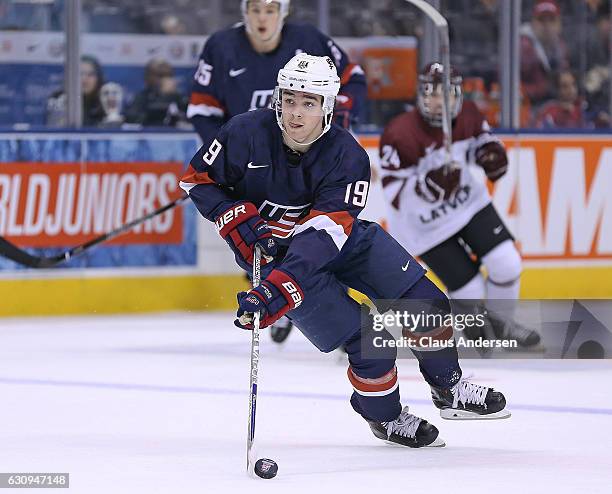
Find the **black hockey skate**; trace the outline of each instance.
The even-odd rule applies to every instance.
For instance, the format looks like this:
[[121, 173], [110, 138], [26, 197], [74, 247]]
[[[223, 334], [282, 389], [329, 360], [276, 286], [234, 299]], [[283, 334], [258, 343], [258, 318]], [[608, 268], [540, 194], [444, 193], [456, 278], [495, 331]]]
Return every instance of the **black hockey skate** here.
[[504, 395], [500, 392], [488, 387], [471, 383], [466, 379], [462, 378], [457, 384], [450, 388], [440, 388], [431, 386], [432, 399], [436, 407], [440, 409], [441, 418], [453, 420], [484, 419], [498, 419], [507, 418], [511, 415], [509, 411], [505, 409], [506, 403]]
[[286, 317], [282, 317], [282, 318], [275, 322], [270, 328], [270, 335], [272, 340], [276, 343], [282, 343], [286, 340], [290, 333], [293, 328], [293, 325], [290, 319]]
[[541, 338], [538, 332], [532, 329], [527, 328], [513, 320], [504, 318], [493, 312], [489, 311], [487, 316], [492, 328], [494, 334], [497, 339], [504, 340], [516, 340], [518, 346], [520, 347], [527, 348], [534, 347], [540, 343]]
[[440, 447], [445, 446], [444, 441], [438, 437], [439, 432], [437, 428], [425, 420], [415, 416], [409, 413], [409, 407], [405, 406], [397, 419], [391, 422], [379, 422], [366, 419], [374, 435], [380, 439], [401, 445], [416, 448], [428, 446], [433, 447]]

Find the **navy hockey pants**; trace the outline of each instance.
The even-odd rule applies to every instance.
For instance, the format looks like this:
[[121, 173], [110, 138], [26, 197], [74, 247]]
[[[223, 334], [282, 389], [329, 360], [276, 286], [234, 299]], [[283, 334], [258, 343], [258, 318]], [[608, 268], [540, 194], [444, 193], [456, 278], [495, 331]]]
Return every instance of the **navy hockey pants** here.
[[[445, 296], [433, 283], [424, 276], [425, 271], [409, 253], [376, 223], [358, 220], [353, 227], [359, 230], [353, 232], [342, 253], [336, 260], [306, 280], [299, 280], [304, 293], [304, 303], [287, 314], [303, 334], [321, 351], [328, 352], [343, 344], [347, 351], [350, 365], [348, 375], [354, 391], [351, 402], [356, 411], [366, 418], [382, 421], [391, 421], [398, 417], [401, 409], [395, 361], [397, 352], [392, 348], [380, 358], [368, 359], [362, 357], [361, 332], [361, 306], [347, 294], [346, 286], [355, 289], [369, 297], [376, 305], [380, 313], [390, 309], [398, 299], [438, 299], [450, 309]], [[435, 352], [435, 359], [431, 352], [415, 352], [420, 364], [420, 369], [427, 382], [435, 386], [449, 387], [456, 383], [461, 375], [456, 351], [455, 347]]]

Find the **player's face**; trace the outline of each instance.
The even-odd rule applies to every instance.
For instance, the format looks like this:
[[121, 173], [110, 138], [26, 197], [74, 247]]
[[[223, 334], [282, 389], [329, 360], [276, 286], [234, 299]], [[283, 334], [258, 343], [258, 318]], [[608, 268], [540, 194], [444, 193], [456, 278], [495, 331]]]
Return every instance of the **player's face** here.
[[280, 6], [277, 2], [267, 3], [259, 1], [249, 1], [247, 7], [247, 21], [251, 30], [252, 35], [262, 42], [269, 41], [276, 35], [277, 28], [280, 21]]
[[[442, 84], [434, 84], [431, 91], [427, 91], [424, 97], [426, 105], [431, 116], [437, 119], [441, 119], [443, 114], [444, 101]], [[451, 90], [449, 104], [451, 108], [455, 106], [456, 100], [455, 96]]]
[[298, 143], [309, 142], [316, 138], [322, 131], [322, 121], [323, 117], [322, 102], [322, 96], [296, 91], [283, 90], [282, 100], [282, 117], [284, 129], [289, 136]]

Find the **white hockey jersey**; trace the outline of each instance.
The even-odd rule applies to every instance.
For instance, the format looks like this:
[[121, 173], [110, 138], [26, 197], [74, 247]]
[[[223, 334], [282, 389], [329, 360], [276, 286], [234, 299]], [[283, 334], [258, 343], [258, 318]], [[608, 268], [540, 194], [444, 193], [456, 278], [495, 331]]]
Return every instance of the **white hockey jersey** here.
[[449, 238], [464, 227], [475, 214], [491, 202], [483, 172], [473, 169], [475, 151], [485, 143], [498, 140], [490, 132], [489, 124], [473, 102], [466, 101], [453, 123], [452, 160], [461, 165], [461, 178], [460, 185], [454, 198], [436, 203], [427, 202], [414, 192], [417, 180], [431, 170], [442, 166], [446, 160], [443, 144], [443, 134], [441, 128], [432, 127], [422, 117], [417, 109], [401, 114], [388, 123], [381, 138], [379, 151], [382, 171], [382, 183], [387, 206], [388, 231], [413, 255], [420, 255]]

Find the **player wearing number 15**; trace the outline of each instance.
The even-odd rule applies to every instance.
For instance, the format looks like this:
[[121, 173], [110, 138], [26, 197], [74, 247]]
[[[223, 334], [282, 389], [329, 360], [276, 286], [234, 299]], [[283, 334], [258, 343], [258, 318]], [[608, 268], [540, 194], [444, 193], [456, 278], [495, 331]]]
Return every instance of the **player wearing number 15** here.
[[[367, 421], [377, 437], [414, 447], [429, 445], [437, 439], [438, 431], [434, 426], [401, 409], [394, 352], [389, 352], [381, 358], [365, 358], [362, 354], [362, 334], [371, 334], [372, 324], [362, 325], [360, 305], [347, 295], [346, 286], [360, 291], [377, 303], [385, 303], [379, 309], [382, 313], [400, 298], [434, 299], [449, 311], [447, 298], [424, 276], [424, 270], [400, 245], [377, 224], [357, 219], [367, 200], [370, 175], [369, 156], [348, 131], [331, 122], [340, 81], [331, 58], [299, 54], [292, 58], [278, 74], [272, 109], [262, 109], [236, 116], [223, 126], [213, 141], [205, 144], [194, 157], [181, 183], [203, 216], [216, 223], [218, 231], [234, 252], [237, 263], [247, 271], [251, 269], [255, 245], [261, 246], [267, 259], [260, 286], [238, 295], [238, 327], [252, 329], [253, 313], [261, 312], [261, 327], [268, 327], [285, 314], [320, 351], [329, 352], [343, 344], [350, 363], [348, 374], [354, 390], [350, 405]], [[477, 415], [495, 414], [504, 408], [505, 402], [502, 394], [462, 381], [456, 350], [453, 346], [420, 358], [421, 371], [434, 390], [434, 401], [439, 408], [451, 408], [459, 403]], [[452, 339], [452, 332], [445, 328], [443, 337]]]
[[364, 72], [359, 65], [351, 63], [346, 53], [330, 38], [311, 25], [285, 21], [290, 9], [290, 0], [240, 0], [243, 23], [218, 31], [209, 37], [203, 49], [195, 75], [187, 114], [204, 143], [211, 140], [222, 125], [235, 115], [260, 108], [268, 108], [273, 92], [277, 73], [294, 55], [304, 52], [314, 55], [329, 56], [336, 66], [341, 78], [341, 90], [336, 102], [334, 121], [347, 128], [357, 120], [366, 98], [366, 84]]

